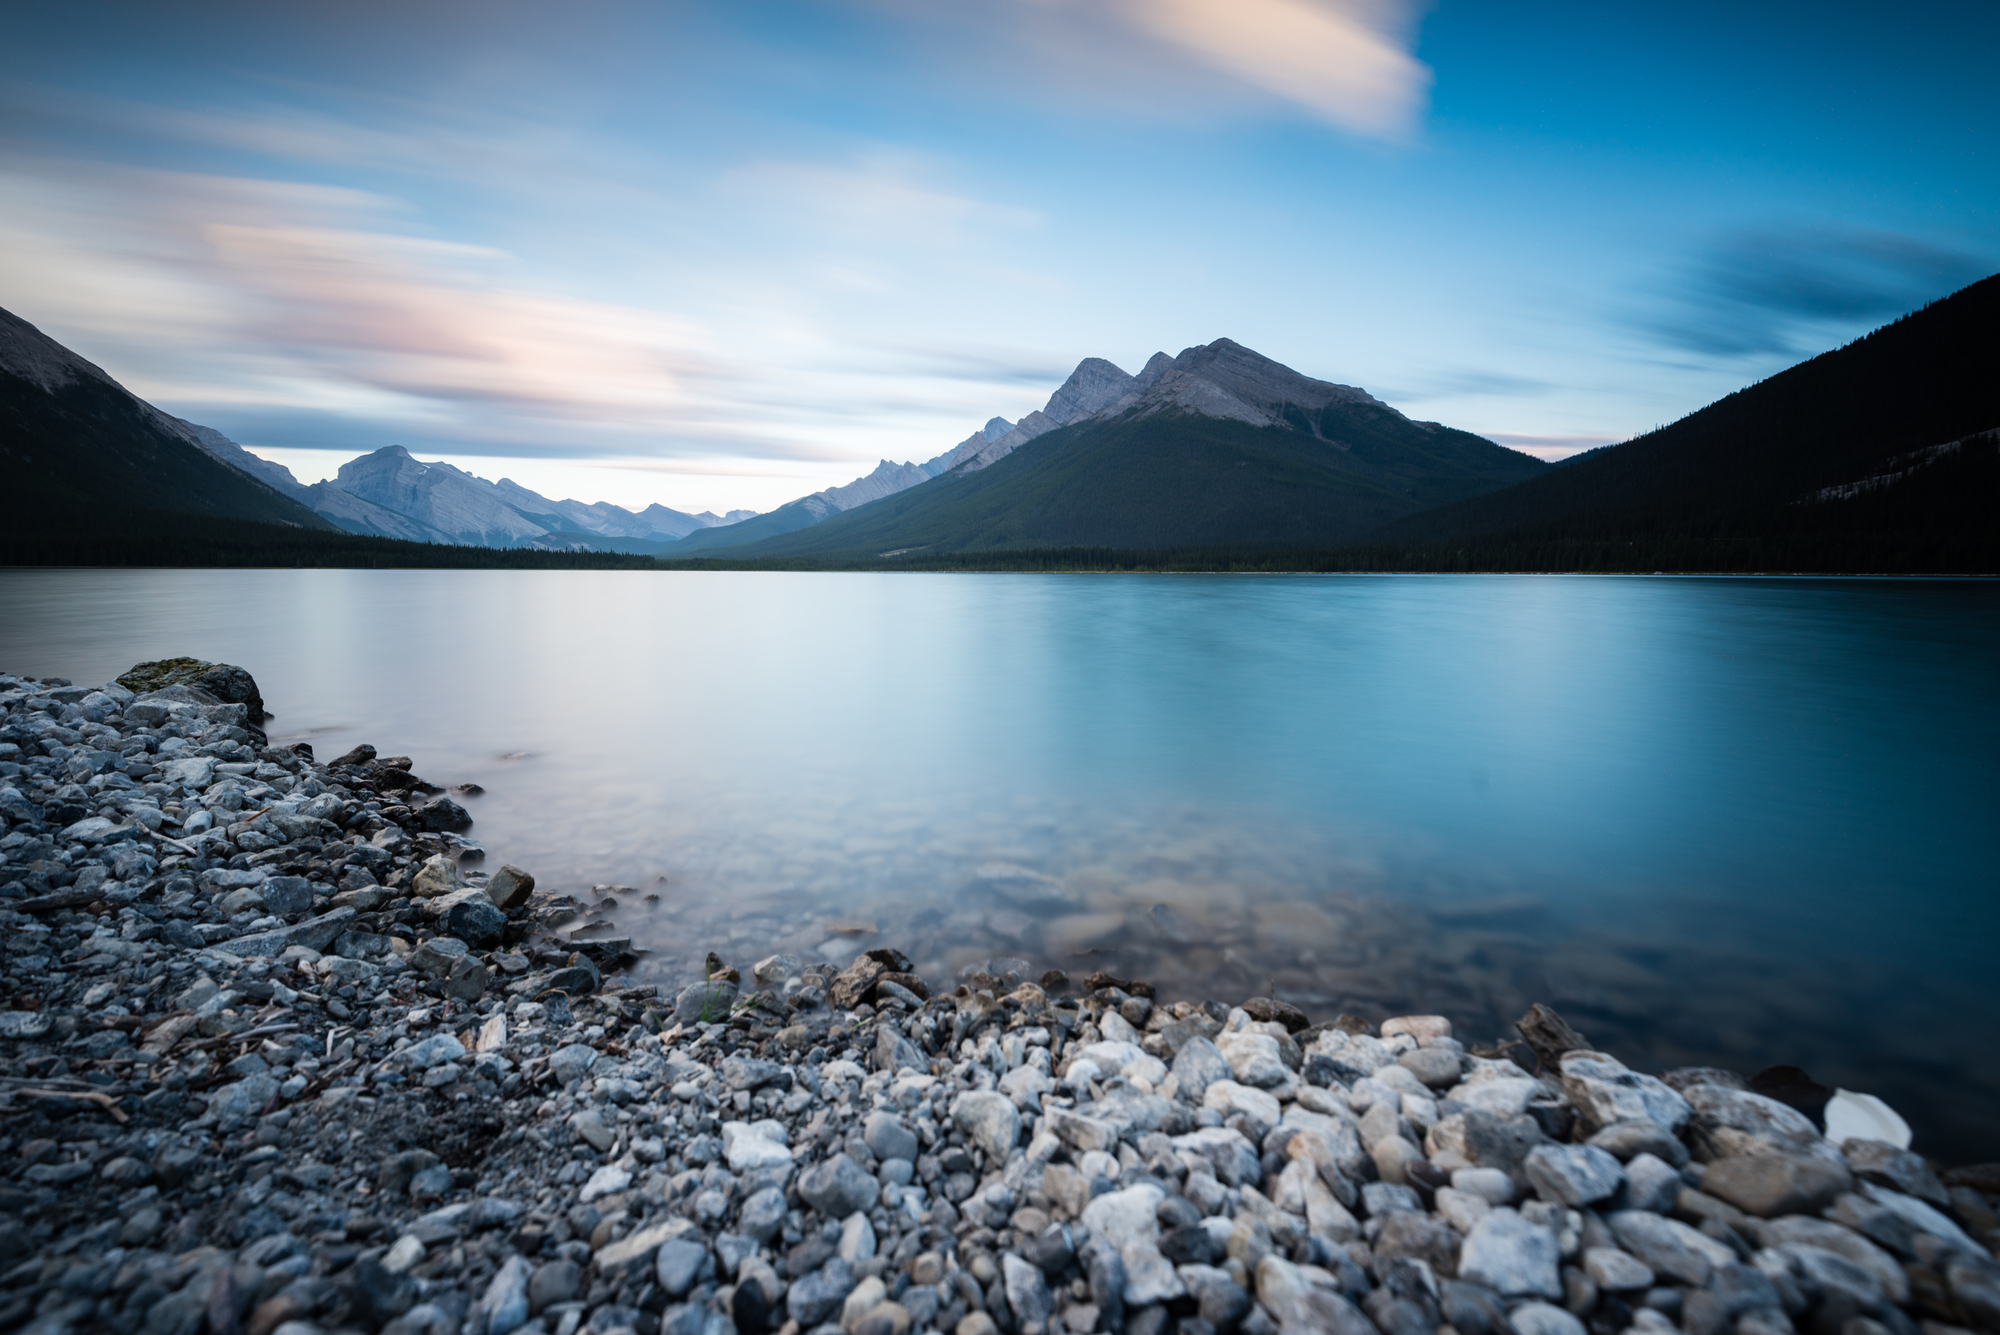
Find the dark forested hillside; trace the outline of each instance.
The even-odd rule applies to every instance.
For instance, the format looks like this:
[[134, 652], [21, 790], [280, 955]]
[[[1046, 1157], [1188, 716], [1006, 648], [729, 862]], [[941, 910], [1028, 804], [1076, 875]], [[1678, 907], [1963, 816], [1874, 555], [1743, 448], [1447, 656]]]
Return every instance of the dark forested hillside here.
[[50, 390], [0, 368], [0, 488], [12, 506], [77, 516], [83, 523], [110, 510], [154, 510], [296, 525], [330, 531], [333, 524], [169, 430], [144, 404], [109, 380], [81, 375]]
[[1978, 550], [1993, 551], [1992, 445], [1976, 437], [2000, 424], [2000, 276], [1984, 280], [1837, 350], [1812, 359], [1631, 442], [1595, 452], [1513, 488], [1398, 519], [1369, 538], [1406, 551], [1438, 543], [1528, 554], [1619, 543], [1680, 551], [1688, 568], [1794, 568], [1897, 569], [1890, 554], [1947, 565]]
[[1126, 547], [1257, 542], [1320, 543], [1347, 541], [1413, 510], [1492, 489], [1545, 470], [1546, 464], [1473, 435], [1431, 423], [1416, 423], [1377, 403], [1334, 403], [1310, 412], [1290, 407], [1285, 425], [1265, 427], [1184, 412], [1137, 413], [1076, 423], [1035, 439], [982, 471], [949, 474], [798, 531], [727, 550], [728, 560], [838, 552], [863, 560], [888, 550], [956, 551], [1062, 545]]

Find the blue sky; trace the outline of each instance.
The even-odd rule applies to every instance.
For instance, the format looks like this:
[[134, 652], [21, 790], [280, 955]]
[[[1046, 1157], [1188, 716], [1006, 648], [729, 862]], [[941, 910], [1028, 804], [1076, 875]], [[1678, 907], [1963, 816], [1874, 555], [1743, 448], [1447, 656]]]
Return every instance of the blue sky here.
[[2000, 85], [1984, 67], [2000, 44], [2000, 5], [1408, 4], [1400, 0], [837, 0], [791, 4], [107, 4], [16, 7], [0, 62], [0, 301], [158, 402], [314, 477], [391, 442], [553, 494], [691, 509], [764, 508], [895, 459], [935, 455], [988, 418], [1036, 408], [1080, 357], [1103, 355], [1135, 371], [1149, 354], [1229, 336], [1314, 376], [1362, 386], [1404, 410], [1550, 455], [1643, 431], [2000, 268]]

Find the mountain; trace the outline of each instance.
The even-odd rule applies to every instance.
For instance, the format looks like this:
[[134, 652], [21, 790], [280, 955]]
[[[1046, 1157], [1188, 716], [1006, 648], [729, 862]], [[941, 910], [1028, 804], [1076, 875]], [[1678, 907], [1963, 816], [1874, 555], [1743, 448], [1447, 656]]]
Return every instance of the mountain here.
[[[1043, 408], [982, 448], [964, 450], [934, 479], [859, 508], [728, 550], [732, 559], [808, 555], [867, 560], [891, 552], [950, 552], [1046, 546], [1154, 547], [1202, 544], [1343, 542], [1417, 511], [1505, 487], [1548, 470], [1542, 462], [1462, 431], [1409, 418], [1358, 388], [1313, 379], [1224, 338], [1171, 357], [1157, 353], [1137, 377], [1102, 359], [1086, 359]], [[674, 549], [669, 560], [700, 551], [695, 540]]]
[[[335, 479], [304, 486], [283, 466], [259, 458], [210, 428], [183, 423], [216, 458], [266, 481], [348, 532], [420, 542], [495, 547], [534, 546], [565, 550], [654, 552], [689, 533], [730, 520], [710, 514], [690, 515], [656, 504], [638, 514], [609, 502], [553, 501], [506, 478], [492, 483], [444, 463], [416, 461], [402, 446], [387, 447], [343, 464]], [[755, 512], [739, 511], [732, 514], [742, 519]]]
[[1483, 561], [1538, 568], [1965, 570], [1994, 568], [2000, 481], [1993, 429], [2000, 428], [2000, 275], [1983, 280], [1834, 351], [1813, 358], [1639, 438], [1582, 456], [1516, 487], [1403, 518], [1370, 537], [1399, 545], [1477, 543]]
[[255, 474], [219, 460], [196, 434], [199, 430], [132, 395], [106, 373], [9, 312], [0, 309], [0, 488], [16, 517], [31, 512], [40, 526], [61, 526], [69, 516], [88, 516], [91, 524], [108, 524], [120, 513], [161, 512], [246, 520], [324, 530], [334, 526], [295, 498]]
[[816, 525], [829, 517], [903, 491], [930, 480], [1015, 432], [1016, 425], [997, 415], [960, 444], [921, 465], [881, 460], [874, 471], [852, 483], [820, 491], [784, 504], [770, 512], [693, 535], [673, 550], [676, 557], [684, 553], [738, 546]]

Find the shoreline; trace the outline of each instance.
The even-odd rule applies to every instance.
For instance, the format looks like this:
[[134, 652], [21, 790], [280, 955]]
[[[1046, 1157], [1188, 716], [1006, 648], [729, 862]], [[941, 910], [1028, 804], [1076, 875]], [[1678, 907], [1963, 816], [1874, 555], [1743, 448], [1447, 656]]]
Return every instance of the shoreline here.
[[2000, 1166], [1938, 1172], [1866, 1101], [1711, 1069], [1633, 1073], [1538, 1007], [1517, 1040], [1469, 1046], [1438, 1016], [1311, 1019], [1281, 1001], [1159, 1004], [1143, 981], [975, 975], [947, 994], [885, 946], [841, 964], [709, 959], [708, 978], [668, 996], [618, 977], [632, 946], [596, 909], [507, 864], [484, 874], [462, 804], [370, 746], [321, 763], [307, 746], [270, 748], [249, 673], [190, 661], [100, 691], [0, 675], [0, 809], [5, 1163], [0, 1212], [21, 1223], [0, 1246], [0, 1325], [36, 1330], [252, 1335], [391, 1330], [397, 1335], [707, 1335], [732, 1329], [881, 1335], [1333, 1331], [1346, 1335], [1665, 1335], [1933, 1335], [2000, 1327]]

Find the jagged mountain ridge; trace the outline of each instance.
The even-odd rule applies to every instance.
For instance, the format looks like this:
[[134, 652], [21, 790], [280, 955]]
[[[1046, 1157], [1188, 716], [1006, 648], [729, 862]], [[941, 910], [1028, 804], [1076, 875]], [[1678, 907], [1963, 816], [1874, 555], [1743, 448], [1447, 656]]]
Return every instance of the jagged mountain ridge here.
[[871, 473], [844, 486], [828, 488], [784, 504], [767, 513], [691, 535], [675, 553], [707, 551], [744, 544], [807, 528], [833, 516], [894, 495], [933, 479], [1017, 430], [1016, 425], [997, 415], [958, 445], [922, 464], [881, 460]]
[[[939, 476], [888, 498], [726, 550], [732, 559], [826, 555], [838, 560], [872, 560], [886, 554], [1063, 545], [1137, 547], [1197, 544], [1343, 542], [1410, 513], [1518, 483], [1547, 469], [1540, 460], [1435, 422], [1416, 422], [1356, 387], [1314, 379], [1224, 338], [1170, 357], [1157, 353], [1137, 377], [1100, 358], [1084, 361], [1041, 411], [1027, 415], [1009, 434], [957, 457]], [[668, 560], [725, 545], [725, 530], [695, 538]]]

